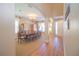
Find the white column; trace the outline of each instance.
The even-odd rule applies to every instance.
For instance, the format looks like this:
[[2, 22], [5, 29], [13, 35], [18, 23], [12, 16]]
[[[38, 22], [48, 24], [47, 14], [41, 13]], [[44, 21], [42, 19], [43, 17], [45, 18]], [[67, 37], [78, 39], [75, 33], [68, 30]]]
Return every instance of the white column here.
[[46, 17], [45, 22], [45, 42], [48, 43], [49, 42], [49, 38], [48, 29], [48, 19], [49, 21], [48, 17]]
[[54, 36], [57, 36], [58, 34], [58, 23], [55, 19], [54, 21]]

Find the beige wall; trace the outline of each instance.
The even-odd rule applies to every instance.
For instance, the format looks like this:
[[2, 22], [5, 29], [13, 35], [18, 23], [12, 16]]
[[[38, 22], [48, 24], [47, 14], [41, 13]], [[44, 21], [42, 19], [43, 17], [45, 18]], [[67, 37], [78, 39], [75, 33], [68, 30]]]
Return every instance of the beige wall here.
[[15, 25], [15, 18], [14, 20], [15, 17], [14, 12], [15, 14], [14, 4], [0, 4], [0, 55], [15, 55], [15, 31], [14, 33], [15, 27], [14, 28]]
[[19, 20], [19, 24], [22, 25], [20, 24], [24, 23], [24, 30], [28, 30], [26, 31], [30, 30], [31, 27], [30, 26], [34, 23], [32, 21], [28, 19], [22, 19], [24, 18], [20, 19]]
[[[69, 56], [69, 55], [73, 56], [71, 55], [79, 55], [79, 4], [70, 4], [70, 9], [71, 9], [69, 17], [70, 23], [70, 28], [71, 29], [67, 30], [67, 24], [65, 20], [64, 24], [64, 54]], [[66, 10], [67, 4], [65, 4], [65, 12]]]

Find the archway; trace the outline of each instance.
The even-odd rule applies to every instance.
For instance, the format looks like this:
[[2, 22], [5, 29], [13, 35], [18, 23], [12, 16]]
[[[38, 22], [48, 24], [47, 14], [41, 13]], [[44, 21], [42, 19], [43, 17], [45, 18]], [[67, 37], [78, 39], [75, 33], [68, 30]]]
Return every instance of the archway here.
[[[34, 50], [40, 47], [40, 45], [46, 40], [44, 39], [48, 39], [43, 37], [45, 37], [45, 32], [44, 34], [45, 30], [45, 18], [43, 14], [36, 8], [34, 7], [30, 7], [29, 4], [15, 4], [15, 10], [16, 8], [15, 12], [16, 10], [15, 17], [16, 15], [15, 26], [16, 27], [15, 30], [16, 35], [19, 31], [20, 33], [22, 29], [23, 30], [27, 32], [25, 33], [30, 36], [28, 37], [29, 38], [25, 40], [27, 41], [29, 42], [25, 42], [25, 41], [24, 42], [20, 40], [20, 44], [17, 43], [17, 39], [16, 42], [16, 55], [25, 55], [29, 55], [31, 51], [32, 52]], [[35, 36], [40, 36], [40, 34], [38, 35], [39, 34], [35, 35], [37, 34], [33, 35], [32, 34], [40, 32], [41, 34], [41, 38], [38, 37], [33, 39], [29, 37], [32, 37], [30, 35]], [[25, 52], [27, 51], [27, 53], [25, 54], [23, 53]], [[25, 39], [21, 39], [23, 40]], [[28, 52], [29, 50], [30, 52]], [[19, 43], [19, 40], [18, 41]]]

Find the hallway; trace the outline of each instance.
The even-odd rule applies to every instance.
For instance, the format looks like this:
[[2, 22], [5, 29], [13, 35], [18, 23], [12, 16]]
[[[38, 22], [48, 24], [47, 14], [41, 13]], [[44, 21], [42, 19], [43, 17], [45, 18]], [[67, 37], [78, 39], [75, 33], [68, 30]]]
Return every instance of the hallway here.
[[[16, 6], [16, 11], [15, 15], [16, 13], [15, 26], [16, 24], [15, 28], [16, 38], [18, 35], [18, 38], [16, 40], [16, 55], [29, 56], [62, 56], [64, 55], [63, 46], [63, 31], [62, 33], [63, 29], [63, 10], [64, 4], [34, 4], [30, 3], [32, 4], [18, 4], [14, 5]], [[20, 41], [20, 43], [17, 42]]]

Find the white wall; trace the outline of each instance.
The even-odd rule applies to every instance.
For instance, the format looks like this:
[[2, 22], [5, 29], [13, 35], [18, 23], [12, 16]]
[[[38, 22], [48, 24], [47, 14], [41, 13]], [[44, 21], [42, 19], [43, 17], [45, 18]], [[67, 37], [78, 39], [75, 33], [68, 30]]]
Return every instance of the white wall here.
[[[70, 28], [71, 29], [67, 30], [67, 24], [65, 20], [64, 24], [64, 54], [68, 56], [71, 55], [71, 56], [74, 55], [74, 56], [77, 55], [79, 56], [79, 4], [70, 4], [70, 7], [71, 11], [69, 16], [70, 24]], [[65, 12], [66, 10], [67, 4], [65, 4]]]
[[14, 28], [15, 24], [15, 11], [14, 4], [0, 4], [0, 55], [15, 55], [15, 51], [16, 53], [15, 48], [15, 26]]

